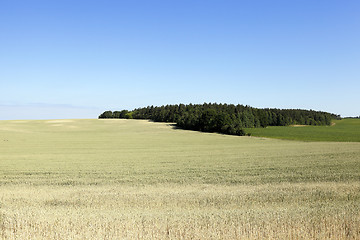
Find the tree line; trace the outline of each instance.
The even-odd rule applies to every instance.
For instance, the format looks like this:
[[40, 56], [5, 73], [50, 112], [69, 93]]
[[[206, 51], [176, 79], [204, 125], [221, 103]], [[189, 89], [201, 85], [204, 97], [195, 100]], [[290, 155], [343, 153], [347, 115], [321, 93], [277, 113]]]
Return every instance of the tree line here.
[[208, 103], [202, 104], [187, 104], [169, 105], [157, 107], [151, 106], [135, 109], [131, 111], [127, 110], [117, 111], [106, 111], [99, 116], [99, 118], [114, 118], [137, 119], [148, 119], [157, 122], [171, 122], [176, 123], [176, 126], [183, 129], [194, 130], [206, 132], [215, 132], [233, 135], [246, 135], [244, 128], [264, 127], [271, 126], [306, 125], [330, 125], [332, 119], [340, 119], [339, 115], [319, 111], [295, 109], [272, 109], [268, 108], [262, 109], [241, 105]]

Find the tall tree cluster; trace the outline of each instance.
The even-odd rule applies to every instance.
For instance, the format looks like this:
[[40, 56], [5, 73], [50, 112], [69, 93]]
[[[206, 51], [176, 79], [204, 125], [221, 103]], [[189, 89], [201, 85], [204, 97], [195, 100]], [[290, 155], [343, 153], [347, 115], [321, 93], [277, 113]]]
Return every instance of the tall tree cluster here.
[[148, 119], [157, 122], [174, 122], [180, 128], [208, 132], [215, 132], [233, 135], [246, 135], [244, 128], [264, 127], [271, 126], [304, 125], [330, 125], [332, 119], [340, 119], [339, 115], [323, 112], [311, 110], [291, 109], [272, 109], [268, 108], [262, 109], [254, 108], [249, 106], [228, 104], [206, 103], [202, 104], [189, 104], [169, 105], [157, 107], [151, 106], [143, 108], [138, 108], [131, 111], [126, 110], [118, 111], [106, 111], [99, 116], [99, 118], [115, 118], [138, 119]]

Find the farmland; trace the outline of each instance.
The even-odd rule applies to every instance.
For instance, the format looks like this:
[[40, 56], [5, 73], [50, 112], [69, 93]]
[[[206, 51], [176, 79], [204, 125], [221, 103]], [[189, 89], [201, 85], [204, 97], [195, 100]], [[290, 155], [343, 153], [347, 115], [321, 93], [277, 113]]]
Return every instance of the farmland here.
[[333, 120], [332, 125], [330, 126], [307, 126], [303, 125], [282, 127], [276, 126], [271, 126], [264, 128], [247, 128], [246, 131], [247, 132], [254, 136], [274, 138], [281, 139], [296, 140], [305, 141], [327, 141], [350, 142], [360, 142], [360, 119], [344, 119], [340, 120]]
[[142, 120], [109, 119], [103, 120], [84, 120], [12, 121], [0, 121], [0, 238], [7, 239], [190, 239], [359, 239], [360, 232], [360, 142], [323, 142], [290, 141], [257, 137], [244, 137], [180, 130], [166, 123], [156, 123]]

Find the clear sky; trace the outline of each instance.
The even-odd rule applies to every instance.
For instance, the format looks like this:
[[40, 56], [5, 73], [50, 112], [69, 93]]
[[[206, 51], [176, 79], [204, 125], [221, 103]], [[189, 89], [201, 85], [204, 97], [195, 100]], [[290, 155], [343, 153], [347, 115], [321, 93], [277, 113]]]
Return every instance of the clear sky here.
[[61, 0], [57, 1], [41, 0], [0, 0], [0, 119], [95, 118], [105, 110], [118, 110], [157, 105], [211, 102], [241, 104], [257, 107], [314, 109], [349, 116], [360, 116], [360, 0], [339, 1], [327, 0], [241, 1], [214, 0], [148, 1], [130, 0], [126, 1], [116, 0]]

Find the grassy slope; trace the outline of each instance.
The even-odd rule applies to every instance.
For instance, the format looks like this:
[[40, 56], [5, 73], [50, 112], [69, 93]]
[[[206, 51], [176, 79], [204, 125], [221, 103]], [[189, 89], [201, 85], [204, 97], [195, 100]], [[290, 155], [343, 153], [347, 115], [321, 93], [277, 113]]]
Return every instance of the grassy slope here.
[[332, 126], [301, 126], [275, 127], [271, 126], [266, 128], [249, 128], [245, 131], [252, 134], [252, 136], [265, 137], [280, 139], [296, 140], [305, 141], [326, 141], [349, 142], [360, 142], [360, 119], [345, 119], [339, 120], [332, 121], [336, 124]]
[[297, 238], [310, 239], [360, 237], [360, 143], [302, 142], [232, 136], [171, 129], [167, 124], [136, 120], [63, 120], [59, 121], [0, 121], [0, 220], [0, 239], [29, 238], [70, 239], [120, 238], [161, 239], [168, 238], [201, 239], [272, 238], [276, 239]]

